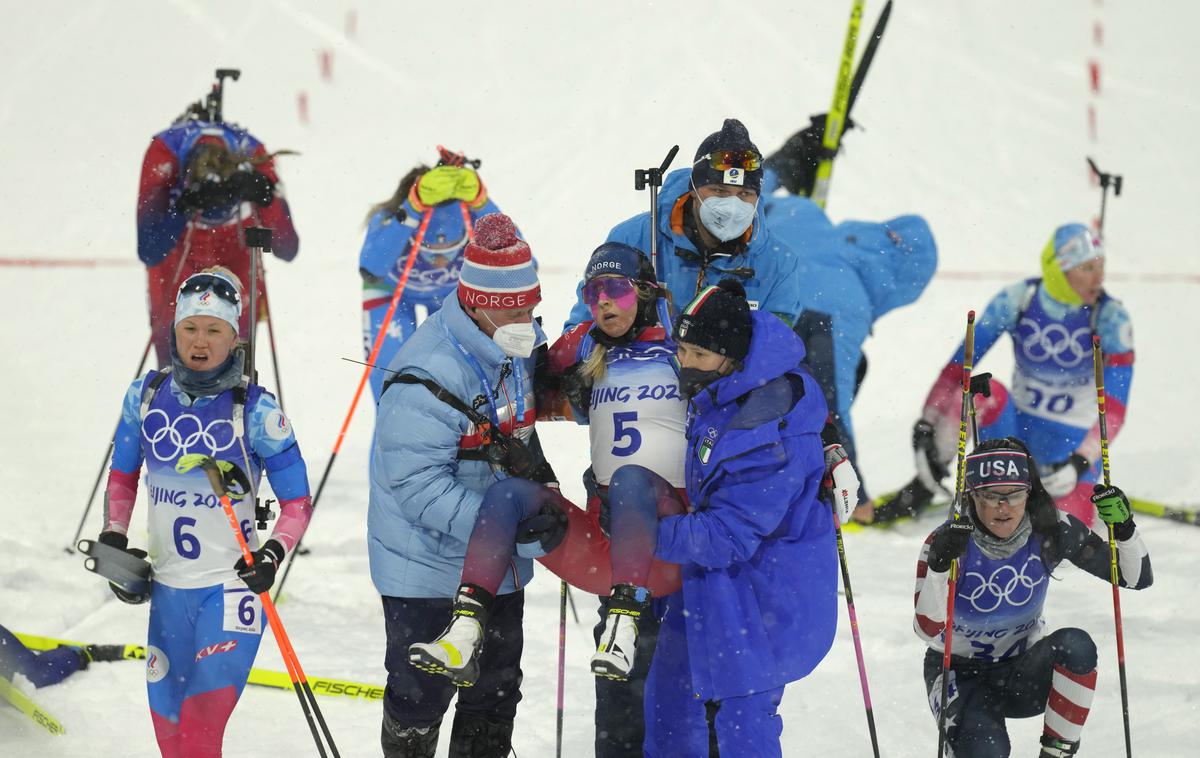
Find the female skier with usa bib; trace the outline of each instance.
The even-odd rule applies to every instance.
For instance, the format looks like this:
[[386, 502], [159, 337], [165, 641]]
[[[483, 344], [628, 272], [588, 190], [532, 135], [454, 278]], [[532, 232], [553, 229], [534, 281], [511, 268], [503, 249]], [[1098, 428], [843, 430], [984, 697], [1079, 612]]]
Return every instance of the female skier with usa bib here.
[[[204, 758], [220, 756], [225, 726], [245, 685], [264, 629], [258, 594], [270, 589], [278, 566], [304, 533], [312, 511], [305, 466], [292, 429], [273, 396], [244, 377], [244, 351], [236, 345], [242, 306], [240, 284], [234, 275], [220, 267], [190, 276], [178, 291], [171, 342], [171, 367], [136, 379], [127, 391], [114, 444], [100, 542], [146, 558], [146, 552], [128, 548], [128, 531], [143, 462], [147, 469], [152, 587], [148, 595], [133, 595], [113, 586], [114, 593], [126, 603], [150, 602], [147, 659], [148, 697], [157, 742], [164, 758]], [[264, 470], [280, 503], [280, 515], [272, 535], [260, 548], [257, 534], [254, 491], [233, 505], [243, 534], [253, 550], [253, 566], [246, 567], [235, 535], [202, 469], [182, 472], [176, 466], [187, 454], [203, 454], [247, 472], [255, 490]]]
[[[918, 562], [914, 630], [927, 645], [924, 666], [925, 683], [935, 719], [940, 711], [945, 626], [951, 561], [958, 560], [946, 723], [948, 743], [955, 758], [1006, 758], [1011, 753], [1005, 720], [1045, 714], [1040, 758], [1064, 758], [1078, 753], [1080, 736], [1095, 692], [1097, 651], [1089, 634], [1078, 628], [1062, 628], [1045, 635], [1042, 612], [1053, 571], [1066, 560], [1100, 579], [1110, 580], [1110, 550], [1108, 544], [1073, 515], [1057, 511], [1038, 474], [1035, 461], [1022, 441], [1012, 437], [985, 441], [966, 459], [965, 512], [959, 520], [943, 524], [927, 539]], [[1112, 525], [1117, 543], [1120, 587], [1144, 590], [1153, 582], [1149, 556], [1131, 517], [1128, 500], [1119, 488], [1096, 485], [1090, 499], [1104, 522]]]

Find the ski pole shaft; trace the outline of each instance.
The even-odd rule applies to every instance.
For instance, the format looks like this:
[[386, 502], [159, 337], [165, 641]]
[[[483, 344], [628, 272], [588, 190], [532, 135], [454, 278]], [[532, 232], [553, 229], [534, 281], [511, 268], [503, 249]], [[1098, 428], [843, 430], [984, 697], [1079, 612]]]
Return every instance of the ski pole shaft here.
[[[354, 414], [363, 390], [388, 331], [389, 326], [406, 286], [411, 271], [432, 216], [432, 208], [425, 210], [419, 226], [411, 239], [411, 247], [400, 278], [380, 326], [364, 369], [341, 427], [312, 501], [312, 509], [315, 511]], [[288, 557], [287, 563], [276, 587], [274, 597], [279, 598], [300, 547], [300, 540]]]
[[562, 753], [564, 718], [565, 670], [566, 624], [567, 595], [568, 591], [567, 582], [564, 580], [560, 582], [560, 599], [559, 640], [557, 682], [556, 744], [556, 758], [561, 758]]
[[[967, 323], [964, 344], [962, 382], [962, 406], [960, 412], [960, 424], [957, 455], [956, 486], [955, 496], [951, 506], [953, 520], [957, 521], [961, 514], [965, 483], [965, 464], [968, 414], [973, 407], [971, 388], [971, 375], [973, 370], [974, 346], [975, 310], [970, 310], [967, 315]], [[958, 560], [954, 559], [950, 564], [945, 628], [943, 632], [944, 642], [938, 721], [938, 758], [942, 758], [947, 744], [946, 723], [946, 714], [948, 707], [949, 683], [952, 655], [952, 638], [957, 582]]]
[[[852, 591], [844, 544], [842, 528], [836, 506], [833, 512], [837, 548], [850, 625], [867, 721], [874, 758], [879, 758], [880, 754], [875, 723], [859, 629]], [[842, 496], [849, 497], [849, 493], [843, 491]]]
[[[1132, 754], [1128, 694], [1119, 588], [1118, 550], [1113, 524], [1108, 524], [1108, 537], [1110, 552], [1110, 578], [1112, 590], [1115, 629], [1126, 755], [1130, 758]], [[1103, 364], [1104, 360], [1099, 335], [1093, 335], [1093, 362], [1097, 399], [1103, 479], [1105, 487], [1111, 486], [1110, 466], [1106, 422], [1106, 400], [1104, 392]]]
[[[297, 656], [268, 591], [258, 594], [269, 625], [273, 633], [297, 695], [320, 756], [328, 758], [321, 737], [328, 743], [333, 758], [340, 758], [330, 732], [305, 676]], [[215, 462], [210, 457], [202, 465], [220, 501], [223, 510], [235, 535], [245, 563], [249, 567], [254, 564], [254, 558], [240, 526], [230, 498]], [[321, 735], [317, 730], [317, 723], [321, 726]], [[315, 713], [317, 722], [312, 721]]]
[[[73, 554], [85, 526], [101, 482], [108, 465], [114, 447], [116, 434], [120, 427], [120, 418], [111, 436], [88, 498], [86, 502], [84, 511], [76, 530], [70, 543], [65, 549], [67, 553]], [[134, 375], [135, 381], [140, 376], [147, 360], [153, 342], [152, 337], [147, 340]]]
[[822, 140], [825, 155], [818, 162], [815, 182], [811, 199], [820, 207], [824, 208], [826, 204], [833, 164], [831, 156], [836, 152], [843, 129], [848, 108], [851, 74], [859, 29], [865, 0], [854, 0], [851, 12], [836, 81], [833, 102], [827, 115]]
[[661, 164], [657, 167], [635, 170], [635, 190], [641, 190], [649, 186], [650, 206], [650, 244], [649, 257], [657, 280], [659, 268], [658, 264], [657, 247], [658, 214], [657, 207], [658, 189], [662, 183], [663, 176], [671, 164], [679, 149], [679, 145], [674, 145], [668, 152]]
[[[66, 550], [69, 554], [73, 554], [75, 546], [78, 542], [87, 520], [115, 444], [115, 437], [120, 425], [120, 418], [110, 440], [79, 524], [75, 533]], [[172, 275], [172, 292], [178, 289], [182, 273], [189, 256], [192, 227], [189, 226], [185, 235], [183, 253]], [[154, 341], [153, 314], [151, 324], [151, 333], [147, 340], [133, 378], [136, 380], [141, 374]]]
[[267, 292], [265, 270], [261, 273], [264, 296], [263, 301], [263, 310], [267, 323], [269, 344], [271, 351], [272, 364], [275, 381], [275, 395], [281, 409], [286, 413], [282, 390], [282, 383], [278, 359], [278, 353], [273, 325], [274, 321], [270, 309], [270, 298]]
[[888, 0], [880, 13], [856, 70], [850, 88], [846, 110], [846, 118], [848, 119], [861, 89], [887, 25], [893, 5], [892, 0]]

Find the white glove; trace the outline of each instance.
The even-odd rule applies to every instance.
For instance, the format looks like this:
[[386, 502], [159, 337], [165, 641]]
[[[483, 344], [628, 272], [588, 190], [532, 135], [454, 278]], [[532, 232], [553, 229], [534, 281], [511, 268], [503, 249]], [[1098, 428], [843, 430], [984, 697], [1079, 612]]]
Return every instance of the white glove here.
[[1091, 468], [1091, 462], [1077, 453], [1073, 453], [1068, 459], [1048, 466], [1046, 471], [1041, 478], [1042, 483], [1046, 491], [1054, 498], [1064, 497], [1072, 492], [1078, 484], [1079, 476]]
[[832, 444], [824, 448], [826, 471], [825, 482], [832, 482], [830, 493], [835, 513], [839, 524], [849, 523], [851, 515], [858, 504], [858, 494], [860, 486], [860, 480], [850, 461], [844, 448], [839, 444]]

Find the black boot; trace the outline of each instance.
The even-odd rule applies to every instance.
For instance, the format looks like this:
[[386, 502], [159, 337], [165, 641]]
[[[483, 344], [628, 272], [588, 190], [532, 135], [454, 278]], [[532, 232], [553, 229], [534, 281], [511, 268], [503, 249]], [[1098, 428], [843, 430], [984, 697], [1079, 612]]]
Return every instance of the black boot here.
[[932, 503], [935, 494], [925, 487], [917, 477], [910, 482], [888, 499], [881, 498], [877, 501], [874, 511], [874, 518], [872, 522], [876, 524], [893, 521], [899, 518], [916, 516], [920, 511]]
[[479, 715], [457, 711], [453, 724], [448, 756], [452, 758], [506, 758], [511, 750], [511, 738], [513, 727], [512, 722], [498, 722], [490, 721]]
[[389, 716], [385, 708], [381, 732], [381, 744], [384, 758], [433, 758], [436, 750], [440, 727], [440, 722], [429, 727], [404, 727]]

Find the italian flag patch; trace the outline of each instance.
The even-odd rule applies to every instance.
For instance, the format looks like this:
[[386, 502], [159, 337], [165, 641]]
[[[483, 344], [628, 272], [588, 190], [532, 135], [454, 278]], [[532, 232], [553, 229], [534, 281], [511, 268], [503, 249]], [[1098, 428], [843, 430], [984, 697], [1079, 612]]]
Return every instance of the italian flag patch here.
[[701, 443], [697, 451], [698, 458], [702, 464], [707, 464], [710, 458], [714, 442], [711, 438], [706, 438]]

